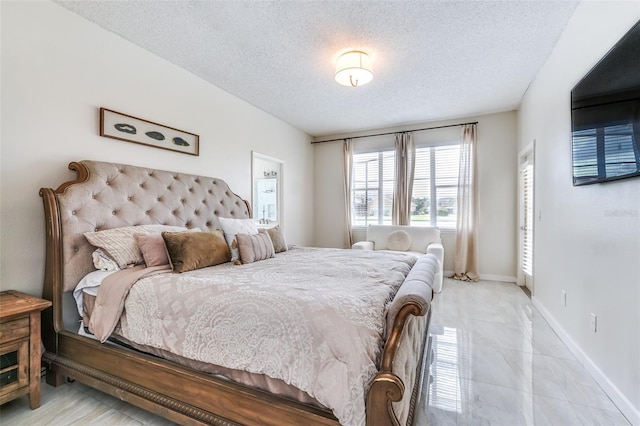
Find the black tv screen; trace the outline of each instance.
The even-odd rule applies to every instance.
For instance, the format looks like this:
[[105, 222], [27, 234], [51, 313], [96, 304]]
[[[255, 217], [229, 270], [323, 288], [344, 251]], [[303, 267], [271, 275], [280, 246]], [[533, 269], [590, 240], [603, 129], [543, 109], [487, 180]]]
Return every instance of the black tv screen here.
[[640, 20], [625, 35], [572, 90], [571, 96], [573, 184], [577, 186], [627, 178], [640, 175]]

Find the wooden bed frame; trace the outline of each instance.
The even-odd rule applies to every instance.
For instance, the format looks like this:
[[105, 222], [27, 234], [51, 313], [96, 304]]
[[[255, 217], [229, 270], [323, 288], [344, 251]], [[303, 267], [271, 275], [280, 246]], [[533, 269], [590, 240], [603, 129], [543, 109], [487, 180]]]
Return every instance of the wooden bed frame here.
[[[96, 175], [95, 169], [137, 175], [143, 172], [150, 176], [154, 174], [171, 175], [177, 182], [206, 180], [224, 184], [225, 195], [242, 199], [231, 192], [222, 180], [153, 170], [119, 164], [84, 161], [69, 163], [69, 168], [77, 173], [77, 178], [63, 184], [56, 189], [44, 188], [39, 191], [44, 203], [46, 227], [46, 264], [43, 296], [54, 304], [43, 312], [42, 337], [46, 349], [43, 354], [43, 365], [47, 367], [47, 383], [54, 386], [63, 385], [67, 378], [76, 380], [178, 423], [188, 425], [212, 424], [217, 425], [339, 425], [330, 410], [300, 403], [218, 377], [195, 371], [169, 361], [114, 344], [102, 344], [94, 339], [81, 335], [69, 325], [67, 319], [76, 310], [69, 293], [69, 278], [66, 272], [74, 253], [84, 256], [92, 249], [80, 234], [77, 243], [69, 243], [65, 222], [69, 220], [59, 199], [72, 190], [83, 190], [83, 186], [95, 188], [101, 181], [108, 186], [110, 177], [101, 172]], [[379, 371], [368, 389], [366, 403], [367, 426], [399, 425], [392, 403], [405, 399], [410, 405], [407, 424], [412, 424], [414, 409], [420, 395], [426, 350], [430, 306], [408, 301], [401, 306], [390, 330], [383, 352]], [[405, 384], [394, 371], [394, 362], [402, 341], [403, 331], [413, 318], [426, 321], [424, 336], [420, 336], [420, 349], [416, 357], [414, 389], [405, 389]], [[125, 223], [104, 219], [99, 229], [156, 222], [147, 214], [145, 223]], [[205, 218], [193, 225], [206, 229], [217, 227], [217, 218]], [[249, 204], [243, 200], [245, 204], [239, 207], [246, 218], [252, 216]], [[186, 186], [183, 190], [188, 196], [194, 189]], [[179, 225], [175, 220], [167, 225]], [[91, 229], [96, 223], [87, 225]], [[196, 208], [195, 215], [201, 216]]]

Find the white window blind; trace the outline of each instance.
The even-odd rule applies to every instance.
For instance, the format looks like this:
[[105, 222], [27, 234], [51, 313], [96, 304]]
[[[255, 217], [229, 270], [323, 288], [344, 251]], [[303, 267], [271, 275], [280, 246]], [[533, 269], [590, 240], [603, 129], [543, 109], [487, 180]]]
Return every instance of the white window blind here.
[[353, 155], [352, 210], [352, 226], [366, 226], [370, 224], [392, 224], [392, 209], [395, 168], [395, 158], [394, 151], [378, 152]]
[[417, 148], [411, 211], [411, 225], [436, 226], [447, 229], [455, 229], [457, 208], [457, 193], [459, 162], [459, 145], [442, 145]]
[[523, 223], [522, 252], [522, 267], [524, 272], [529, 275], [533, 275], [532, 267], [533, 255], [533, 217], [534, 213], [533, 206], [533, 166], [530, 164], [521, 169], [521, 189], [523, 196]]
[[[416, 156], [411, 211], [411, 226], [436, 226], [446, 229], [456, 229], [458, 171], [459, 165], [459, 144], [422, 147], [416, 148]], [[395, 155], [393, 150], [379, 152], [354, 154], [353, 161], [352, 203], [352, 226], [366, 226], [370, 224], [392, 224], [392, 214], [393, 192], [395, 188]]]

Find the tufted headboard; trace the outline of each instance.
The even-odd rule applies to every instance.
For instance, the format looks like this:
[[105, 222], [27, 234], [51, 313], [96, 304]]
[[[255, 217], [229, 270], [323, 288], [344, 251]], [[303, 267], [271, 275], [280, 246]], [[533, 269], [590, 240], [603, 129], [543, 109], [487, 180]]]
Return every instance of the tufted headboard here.
[[[41, 190], [45, 205], [45, 213], [47, 217], [47, 268], [52, 267], [54, 271], [47, 270], [47, 275], [57, 275], [63, 291], [72, 291], [82, 277], [94, 269], [91, 254], [94, 249], [87, 241], [82, 233], [132, 225], [161, 224], [213, 230], [220, 227], [218, 217], [251, 218], [251, 210], [248, 203], [230, 190], [226, 182], [220, 179], [151, 169], [128, 165], [86, 160], [69, 164], [69, 168], [78, 172], [78, 179], [61, 185], [56, 191], [46, 188]], [[57, 258], [50, 250], [57, 251], [62, 255]], [[60, 270], [55, 272], [56, 265]]]

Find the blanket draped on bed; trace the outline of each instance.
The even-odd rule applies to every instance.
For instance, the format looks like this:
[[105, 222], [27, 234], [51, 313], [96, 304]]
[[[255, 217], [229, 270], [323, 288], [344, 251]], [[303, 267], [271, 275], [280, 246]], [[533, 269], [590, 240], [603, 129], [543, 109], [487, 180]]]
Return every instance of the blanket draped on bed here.
[[95, 305], [117, 305], [113, 319], [92, 316], [91, 324], [120, 320], [115, 332], [133, 342], [169, 351], [186, 358], [259, 374], [279, 379], [304, 391], [331, 410], [343, 425], [365, 425], [365, 393], [370, 381], [376, 374], [382, 347], [387, 308], [415, 261], [415, 257], [406, 254], [332, 249], [296, 248], [279, 254], [275, 258], [244, 265], [225, 264], [180, 274], [162, 273], [142, 278], [133, 285], [118, 286], [128, 295], [122, 307], [123, 296], [112, 294], [104, 298], [100, 289]]

